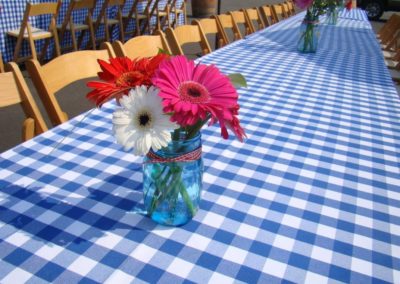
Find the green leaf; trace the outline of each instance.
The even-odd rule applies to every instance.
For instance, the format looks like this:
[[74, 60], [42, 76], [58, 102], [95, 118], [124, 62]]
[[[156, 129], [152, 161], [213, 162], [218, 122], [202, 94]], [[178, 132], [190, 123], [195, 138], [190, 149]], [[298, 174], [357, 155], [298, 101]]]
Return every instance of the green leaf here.
[[247, 83], [245, 78], [242, 74], [238, 73], [232, 73], [234, 74], [229, 74], [228, 76], [232, 83], [236, 88], [245, 87], [247, 88]]
[[166, 50], [162, 49], [163, 48], [158, 48], [158, 54], [163, 54], [170, 55], [171, 57], [171, 53]]

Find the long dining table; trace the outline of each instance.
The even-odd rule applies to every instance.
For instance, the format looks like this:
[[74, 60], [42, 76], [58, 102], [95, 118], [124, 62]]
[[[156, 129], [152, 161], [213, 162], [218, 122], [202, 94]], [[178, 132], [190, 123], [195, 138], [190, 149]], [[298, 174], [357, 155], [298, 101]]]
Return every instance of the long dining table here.
[[337, 25], [326, 25], [322, 16], [318, 51], [313, 54], [299, 53], [296, 48], [300, 24], [305, 13], [298, 14], [199, 59], [201, 63], [217, 65], [225, 74], [239, 72], [247, 78], [248, 87], [239, 89], [240, 118], [248, 136], [245, 142], [222, 139], [217, 125], [202, 129], [204, 171], [201, 207], [191, 222], [181, 227], [165, 227], [136, 212], [142, 205], [142, 158], [124, 151], [113, 136], [111, 118], [116, 103], [110, 103], [75, 118], [5, 152], [0, 155], [0, 283], [76, 283], [182, 283], [400, 283], [400, 100], [383, 60], [379, 45], [364, 12], [358, 9], [341, 12]]

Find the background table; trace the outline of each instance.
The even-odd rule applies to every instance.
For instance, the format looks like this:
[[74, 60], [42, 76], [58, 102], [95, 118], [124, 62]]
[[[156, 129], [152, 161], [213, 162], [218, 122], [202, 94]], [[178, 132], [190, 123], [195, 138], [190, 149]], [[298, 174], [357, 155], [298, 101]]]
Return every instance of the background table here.
[[[0, 51], [3, 57], [3, 61], [7, 62], [12, 60], [16, 41], [16, 39], [7, 35], [7, 31], [19, 28], [23, 17], [26, 5], [26, 0], [0, 0]], [[50, 16], [40, 16], [38, 17], [32, 17], [31, 24], [43, 29], [47, 29], [50, 22]], [[57, 20], [57, 24], [62, 24], [67, 11], [70, 0], [63, 0]], [[83, 22], [87, 14], [87, 10], [76, 11], [73, 15], [74, 19], [77, 23]], [[96, 7], [93, 16], [94, 22], [97, 18], [105, 0], [97, 0]], [[126, 0], [123, 11], [124, 15], [128, 13], [133, 4], [134, 0]], [[25, 56], [30, 54], [30, 49], [27, 41], [24, 41], [23, 48], [20, 53]], [[61, 46], [71, 46], [71, 39], [68, 32]], [[113, 32], [112, 39], [115, 40], [119, 39], [118, 27], [114, 27]], [[142, 13], [146, 5], [147, 1], [141, 1], [138, 5], [138, 10]], [[104, 27], [101, 27], [98, 31], [96, 36], [99, 38], [104, 38]], [[56, 0], [30, 0], [31, 3], [52, 2], [56, 2]], [[106, 11], [110, 17], [114, 17], [116, 10], [111, 8]], [[35, 41], [37, 50], [40, 51], [44, 41]], [[53, 53], [53, 45], [52, 43], [47, 53], [49, 59]], [[159, 6], [160, 8], [164, 7], [168, 0], [159, 0]], [[182, 14], [178, 20], [178, 24], [183, 24], [183, 16]], [[132, 20], [129, 27], [128, 26], [129, 31], [135, 27]], [[183, 0], [178, 0], [177, 5], [181, 4]], [[152, 24], [155, 24], [155, 19], [154, 17]], [[86, 36], [86, 42], [88, 37], [88, 32]]]
[[221, 139], [217, 126], [202, 130], [205, 171], [201, 208], [191, 223], [179, 228], [168, 228], [156, 225], [149, 218], [128, 212], [142, 204], [141, 159], [123, 151], [112, 136], [111, 117], [115, 104], [106, 104], [102, 110], [96, 109], [81, 122], [82, 115], [0, 155], [0, 283], [11, 283], [29, 281], [111, 283], [134, 281], [170, 283], [180, 282], [221, 283], [227, 282], [274, 283], [285, 281], [289, 283], [400, 283], [400, 102], [371, 30], [358, 9], [347, 16], [342, 13], [337, 26], [322, 25], [319, 50], [314, 54], [301, 54], [296, 51], [296, 39], [302, 15], [293, 17], [272, 27], [201, 58], [201, 62], [215, 64], [227, 73], [240, 72], [248, 79], [248, 89], [240, 89], [241, 121], [249, 137], [245, 143]]

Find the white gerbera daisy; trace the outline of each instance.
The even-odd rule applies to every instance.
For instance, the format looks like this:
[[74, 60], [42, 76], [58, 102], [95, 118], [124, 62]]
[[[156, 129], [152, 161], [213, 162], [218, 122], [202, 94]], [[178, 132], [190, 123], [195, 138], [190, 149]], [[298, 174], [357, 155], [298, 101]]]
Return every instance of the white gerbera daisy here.
[[178, 125], [170, 121], [170, 116], [164, 114], [162, 110], [162, 99], [158, 95], [159, 90], [153, 86], [148, 89], [144, 86], [140, 86], [130, 91], [128, 96], [123, 96], [119, 101], [122, 107], [113, 113], [113, 129], [116, 139], [119, 144], [123, 145], [125, 150], [127, 151], [133, 148], [135, 155], [146, 155], [151, 148], [156, 151], [168, 145], [171, 140], [171, 130], [178, 128]]

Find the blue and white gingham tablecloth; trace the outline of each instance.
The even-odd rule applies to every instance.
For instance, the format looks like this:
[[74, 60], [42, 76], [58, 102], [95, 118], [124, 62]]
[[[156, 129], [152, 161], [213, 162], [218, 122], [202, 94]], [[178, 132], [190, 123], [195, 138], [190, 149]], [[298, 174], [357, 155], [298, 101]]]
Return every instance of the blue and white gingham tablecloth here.
[[[301, 54], [296, 51], [296, 36], [302, 15], [294, 17], [202, 58], [201, 62], [215, 64], [227, 73], [240, 72], [247, 77], [248, 89], [240, 89], [241, 121], [249, 137], [243, 144], [233, 139], [221, 140], [217, 126], [202, 130], [205, 170], [201, 209], [190, 223], [179, 228], [160, 227], [147, 218], [129, 211], [142, 204], [141, 159], [123, 151], [115, 142], [111, 130], [111, 116], [115, 105], [107, 104], [102, 110], [94, 110], [81, 122], [82, 116], [49, 131], [0, 155], [0, 283], [44, 282], [63, 283], [124, 283], [129, 282], [196, 283], [400, 283], [400, 102], [368, 23], [359, 17], [352, 18], [340, 17], [337, 26], [321, 25], [320, 49], [314, 54]], [[51, 151], [60, 140], [62, 145]], [[354, 15], [364, 15], [356, 9]]]

